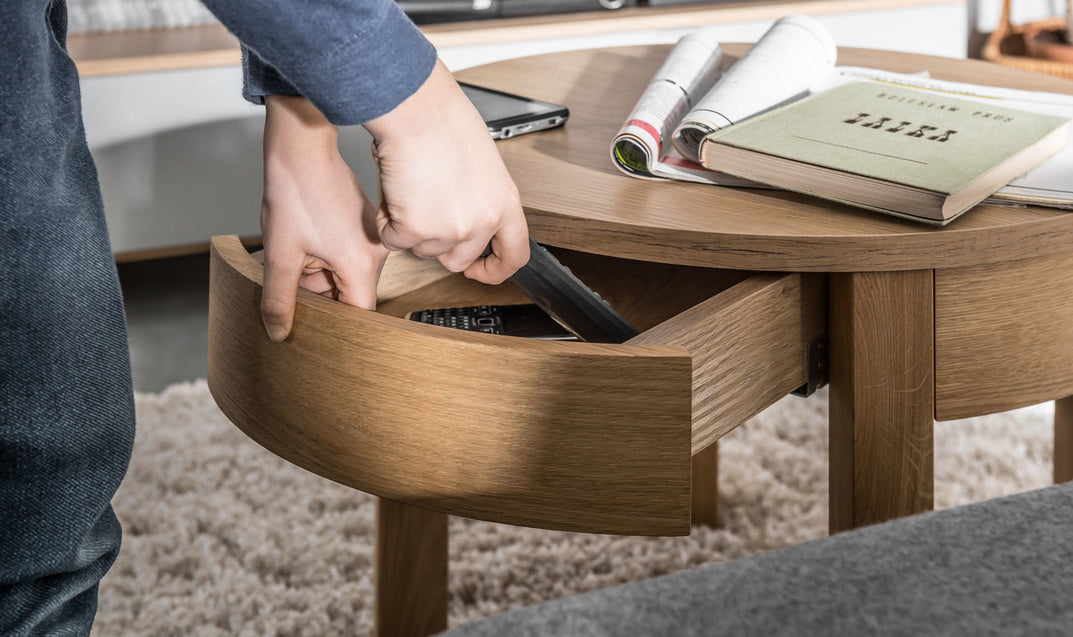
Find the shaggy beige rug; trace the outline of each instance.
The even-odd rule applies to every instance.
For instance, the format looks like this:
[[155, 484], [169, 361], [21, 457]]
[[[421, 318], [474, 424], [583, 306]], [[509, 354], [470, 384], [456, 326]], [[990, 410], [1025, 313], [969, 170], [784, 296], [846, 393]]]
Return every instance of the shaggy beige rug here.
[[[94, 632], [95, 636], [366, 635], [372, 631], [373, 498], [292, 467], [245, 438], [216, 408], [203, 381], [137, 397], [139, 428], [131, 469], [114, 502], [126, 531], [122, 553], [101, 587], [100, 610]], [[827, 524], [827, 456], [826, 395], [822, 392], [810, 399], [786, 398], [725, 438], [721, 447], [721, 530], [699, 528], [685, 538], [631, 538], [550, 532], [451, 518], [450, 624], [457, 625], [500, 611], [596, 588], [737, 557], [822, 536]], [[945, 507], [1049, 484], [1053, 407], [1044, 405], [1009, 413], [936, 425], [936, 506]]]

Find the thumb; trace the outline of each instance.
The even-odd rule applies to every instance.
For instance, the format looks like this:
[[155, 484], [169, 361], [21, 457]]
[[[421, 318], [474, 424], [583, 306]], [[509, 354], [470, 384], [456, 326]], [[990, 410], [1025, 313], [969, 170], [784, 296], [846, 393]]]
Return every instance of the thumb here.
[[298, 252], [285, 254], [271, 253], [266, 248], [265, 259], [263, 292], [261, 302], [261, 310], [263, 322], [270, 339], [277, 342], [285, 340], [291, 331], [298, 286], [303, 268], [303, 256]]
[[381, 245], [377, 245], [372, 248], [372, 252], [367, 254], [360, 254], [353, 258], [343, 267], [336, 269], [333, 274], [335, 278], [336, 286], [339, 292], [338, 300], [344, 303], [369, 310], [375, 310], [377, 297], [377, 285], [381, 271], [388, 255], [389, 250]]
[[410, 233], [405, 233], [400, 230], [386, 207], [386, 203], [382, 202], [378, 209], [376, 219], [376, 230], [379, 242], [389, 250], [397, 250], [408, 249], [419, 243], [419, 239]]

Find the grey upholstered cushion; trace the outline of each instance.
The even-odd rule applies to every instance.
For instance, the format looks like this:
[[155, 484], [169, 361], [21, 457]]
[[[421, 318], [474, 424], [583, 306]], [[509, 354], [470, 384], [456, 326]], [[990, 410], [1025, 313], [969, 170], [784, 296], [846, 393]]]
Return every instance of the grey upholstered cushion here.
[[452, 637], [523, 635], [585, 636], [786, 635], [1073, 635], [1073, 486], [1064, 485], [895, 521], [745, 558], [555, 601], [491, 617], [447, 632]]

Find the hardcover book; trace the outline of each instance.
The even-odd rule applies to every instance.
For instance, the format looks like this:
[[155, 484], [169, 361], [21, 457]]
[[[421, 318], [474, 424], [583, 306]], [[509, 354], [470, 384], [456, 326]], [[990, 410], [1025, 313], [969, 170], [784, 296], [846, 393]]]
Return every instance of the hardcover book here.
[[700, 160], [704, 167], [764, 184], [934, 224], [944, 225], [1066, 146], [1069, 119], [964, 100], [937, 93], [872, 82], [851, 82], [746, 120], [707, 136], [701, 144]]

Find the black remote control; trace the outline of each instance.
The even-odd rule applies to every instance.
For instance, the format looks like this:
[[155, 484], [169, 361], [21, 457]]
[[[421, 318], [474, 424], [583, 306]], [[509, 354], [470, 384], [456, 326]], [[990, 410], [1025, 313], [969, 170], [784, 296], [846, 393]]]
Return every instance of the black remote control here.
[[[622, 343], [640, 333], [598, 295], [581, 281], [550, 252], [530, 237], [531, 258], [528, 263], [516, 272], [511, 279], [530, 299], [564, 327], [584, 341], [606, 343]], [[491, 252], [489, 246], [484, 255]]]

